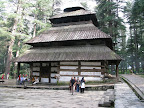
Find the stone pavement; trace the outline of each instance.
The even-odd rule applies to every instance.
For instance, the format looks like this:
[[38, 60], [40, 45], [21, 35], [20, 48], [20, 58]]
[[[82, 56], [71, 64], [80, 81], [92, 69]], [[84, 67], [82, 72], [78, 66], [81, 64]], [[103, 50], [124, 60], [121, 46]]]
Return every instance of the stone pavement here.
[[78, 93], [74, 93], [74, 95], [70, 95], [72, 94], [67, 90], [54, 90], [36, 89], [27, 89], [9, 88], [0, 88], [0, 108], [97, 108], [98, 106], [99, 101], [102, 97], [104, 93], [104, 91], [85, 91], [85, 93], [84, 94]]
[[141, 102], [137, 96], [135, 94], [126, 83], [118, 83], [120, 84], [115, 84], [115, 88], [114, 86], [115, 90], [115, 108], [144, 108], [144, 102]]
[[121, 75], [126, 78], [130, 81], [136, 86], [144, 93], [144, 78], [143, 78], [139, 76], [134, 74], [130, 75], [124, 74], [125, 75]]

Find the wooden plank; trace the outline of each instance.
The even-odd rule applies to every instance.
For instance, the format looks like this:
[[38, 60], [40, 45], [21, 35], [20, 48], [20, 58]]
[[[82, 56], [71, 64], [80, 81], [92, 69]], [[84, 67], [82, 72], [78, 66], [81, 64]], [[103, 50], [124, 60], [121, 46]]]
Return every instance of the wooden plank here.
[[101, 67], [87, 67], [83, 66], [85, 67], [81, 67], [81, 69], [101, 69]]
[[60, 74], [60, 62], [58, 62], [58, 69], [57, 73]]
[[75, 72], [79, 70], [77, 69], [60, 69], [60, 71], [74, 71]]
[[103, 65], [81, 65], [82, 68], [83, 66], [86, 67], [106, 67]]
[[70, 72], [64, 71], [60, 71], [60, 75], [78, 75], [78, 72]]
[[33, 63], [33, 67], [40, 67], [40, 63]]
[[78, 77], [76, 76], [83, 77], [100, 77], [100, 75], [59, 75], [62, 76], [73, 76]]
[[66, 64], [73, 65], [78, 65], [78, 62], [60, 62], [60, 66], [61, 64], [64, 65], [68, 65]]
[[[107, 70], [103, 69], [81, 69], [81, 72], [105, 72]], [[60, 69], [60, 71], [67, 71], [76, 72], [77, 71], [78, 73], [78, 69]]]
[[20, 63], [18, 61], [17, 72], [17, 77], [19, 77], [20, 71]]
[[104, 67], [104, 65], [82, 65], [80, 66], [92, 67]]
[[81, 72], [81, 75], [97, 75], [101, 76], [101, 72]]
[[51, 79], [57, 79], [55, 77], [51, 77]]
[[81, 62], [79, 60], [78, 65], [78, 75], [81, 75]]
[[40, 63], [40, 69], [39, 78], [40, 83], [41, 81], [41, 75], [42, 63]]
[[81, 65], [101, 65], [101, 62], [81, 62]]
[[58, 66], [77, 66], [79, 65], [75, 65], [63, 64], [65, 65], [61, 64]]
[[81, 69], [81, 72], [105, 72], [105, 69]]
[[49, 68], [48, 66], [49, 70], [49, 83], [51, 83], [51, 63], [49, 63]]
[[119, 79], [119, 74], [118, 63], [116, 66], [116, 77], [118, 81]]
[[54, 67], [58, 65], [58, 62], [51, 62], [51, 67]]
[[40, 67], [34, 67], [33, 65], [33, 71], [40, 71]]
[[78, 69], [78, 66], [60, 66], [60, 69]]
[[51, 71], [56, 71], [57, 72], [58, 71], [58, 67], [51, 67]]
[[33, 67], [33, 63], [30, 63], [30, 80], [32, 83], [32, 77]]
[[[80, 66], [92, 67], [106, 67], [103, 65], [82, 65]], [[70, 65], [67, 64], [63, 65], [59, 65], [62, 66], [79, 66], [77, 65]]]
[[58, 73], [55, 71], [51, 71], [51, 73]]

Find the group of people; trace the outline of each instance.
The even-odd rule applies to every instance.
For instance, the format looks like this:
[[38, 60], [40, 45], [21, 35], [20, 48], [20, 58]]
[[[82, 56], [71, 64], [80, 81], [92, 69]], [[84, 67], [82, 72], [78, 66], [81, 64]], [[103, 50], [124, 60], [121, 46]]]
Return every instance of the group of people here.
[[17, 79], [19, 85], [20, 83], [20, 85], [24, 84], [25, 81], [28, 81], [27, 73], [26, 75], [23, 74], [22, 76], [21, 73]]
[[85, 80], [83, 76], [81, 80], [80, 81], [78, 76], [77, 79], [74, 77], [72, 77], [70, 81], [70, 93], [71, 91], [73, 96], [73, 92], [76, 90], [76, 92], [79, 92], [80, 90], [80, 93], [84, 93], [85, 85]]
[[[6, 79], [9, 79], [9, 72], [6, 77]], [[1, 78], [3, 80], [5, 76], [4, 73]]]

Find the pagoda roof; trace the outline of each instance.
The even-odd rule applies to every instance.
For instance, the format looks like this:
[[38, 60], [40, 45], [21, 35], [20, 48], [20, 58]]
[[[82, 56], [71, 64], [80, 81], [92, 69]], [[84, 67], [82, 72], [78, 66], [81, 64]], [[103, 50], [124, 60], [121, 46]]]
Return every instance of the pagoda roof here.
[[84, 15], [95, 14], [88, 11], [86, 11], [82, 9], [80, 10], [69, 12], [65, 12], [61, 14], [56, 15], [51, 17], [50, 19], [59, 18], [73, 16], [77, 16]]
[[97, 45], [91, 46], [93, 45], [89, 45], [85, 46], [70, 46], [52, 47], [37, 47], [30, 49], [23, 55], [19, 57], [14, 60], [16, 62], [38, 62], [55, 61], [96, 61], [94, 60], [99, 61], [103, 60], [114, 61], [120, 61], [122, 60], [120, 56], [116, 54], [116, 53], [106, 46], [102, 45]]
[[48, 30], [40, 34], [40, 35], [33, 38], [26, 43], [28, 44], [39, 43], [46, 42], [61, 41], [74, 40], [91, 39], [101, 39], [105, 38], [103, 39], [110, 38], [111, 40], [111, 36], [108, 35], [100, 30], [90, 21], [86, 23], [84, 22], [76, 22], [76, 25], [72, 24], [74, 25], [69, 25], [56, 27], [52, 27]]

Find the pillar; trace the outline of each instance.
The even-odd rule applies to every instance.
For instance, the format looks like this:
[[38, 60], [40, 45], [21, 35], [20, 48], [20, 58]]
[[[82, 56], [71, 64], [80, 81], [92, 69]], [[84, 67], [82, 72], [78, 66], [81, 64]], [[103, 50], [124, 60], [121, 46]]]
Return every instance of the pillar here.
[[116, 77], [118, 81], [119, 79], [119, 73], [118, 64], [116, 64]]
[[81, 63], [82, 62], [78, 61], [78, 75], [81, 75]]
[[19, 77], [20, 73], [20, 62], [18, 62], [17, 71], [17, 77]]
[[30, 80], [32, 83], [32, 77], [33, 67], [33, 63], [30, 63]]

